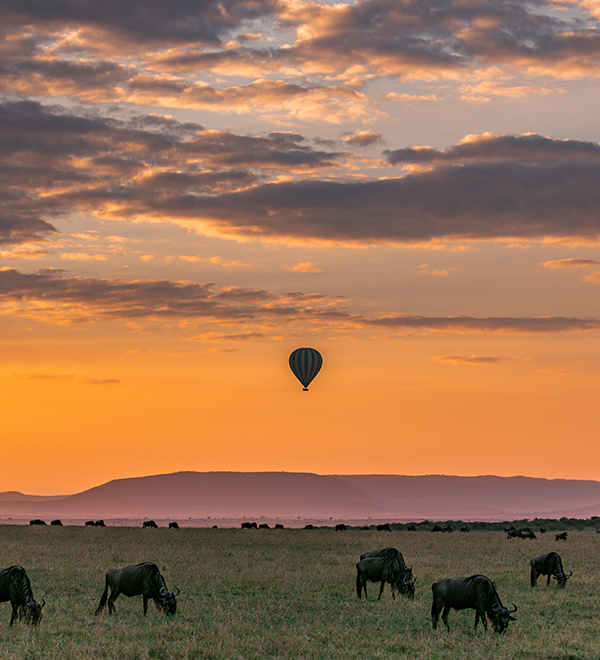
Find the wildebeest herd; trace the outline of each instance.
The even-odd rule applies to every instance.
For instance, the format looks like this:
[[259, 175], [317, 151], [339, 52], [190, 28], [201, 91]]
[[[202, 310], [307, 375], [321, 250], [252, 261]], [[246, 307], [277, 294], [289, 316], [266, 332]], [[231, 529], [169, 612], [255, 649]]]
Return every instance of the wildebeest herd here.
[[[485, 630], [489, 621], [494, 632], [501, 633], [506, 630], [518, 607], [514, 603], [510, 609], [503, 605], [494, 582], [485, 575], [473, 575], [469, 577], [447, 577], [432, 583], [431, 623], [436, 630], [440, 615], [445, 626], [449, 631], [448, 616], [451, 609], [460, 610], [475, 609], [475, 629], [480, 620]], [[121, 593], [129, 597], [141, 595], [143, 600], [143, 615], [147, 615], [148, 601], [153, 600], [158, 610], [169, 616], [175, 615], [177, 608], [177, 600], [180, 590], [170, 591], [156, 564], [148, 561], [137, 564], [109, 570], [105, 577], [105, 587], [95, 614], [100, 614], [107, 605], [109, 615], [115, 612], [114, 602]], [[407, 565], [401, 552], [391, 546], [381, 549], [364, 552], [356, 564], [356, 592], [359, 599], [364, 595], [367, 599], [367, 582], [380, 583], [378, 601], [382, 596], [385, 584], [389, 584], [393, 599], [397, 595], [414, 600], [416, 580], [413, 573], [413, 567]], [[10, 626], [18, 619], [23, 619], [25, 623], [34, 625], [40, 622], [45, 601], [38, 603], [34, 598], [30, 581], [23, 566], [15, 565], [0, 570], [0, 602], [10, 601], [12, 608]], [[547, 554], [532, 557], [530, 561], [530, 585], [535, 588], [539, 576], [547, 576], [547, 586], [554, 577], [558, 587], [564, 588], [573, 571], [565, 573], [561, 558], [555, 551]]]

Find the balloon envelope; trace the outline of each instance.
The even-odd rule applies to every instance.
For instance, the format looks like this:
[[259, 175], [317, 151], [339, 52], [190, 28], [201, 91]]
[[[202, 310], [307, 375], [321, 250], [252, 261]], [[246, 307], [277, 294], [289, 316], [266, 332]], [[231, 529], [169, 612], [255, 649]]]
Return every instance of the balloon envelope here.
[[318, 373], [321, 368], [323, 361], [321, 354], [316, 349], [305, 347], [296, 349], [292, 352], [289, 358], [289, 364], [292, 371], [304, 387], [304, 391], [308, 391], [308, 386]]

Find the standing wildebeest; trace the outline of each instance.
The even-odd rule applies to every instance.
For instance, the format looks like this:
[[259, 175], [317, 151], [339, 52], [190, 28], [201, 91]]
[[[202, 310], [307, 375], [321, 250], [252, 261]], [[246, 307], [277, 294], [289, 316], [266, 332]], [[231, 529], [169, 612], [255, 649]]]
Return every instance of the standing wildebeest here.
[[416, 525], [414, 524], [407, 524], [406, 529], [408, 531], [416, 531]]
[[537, 538], [536, 533], [530, 530], [528, 531], [521, 532], [521, 538], [535, 539]]
[[89, 520], [84, 523], [86, 527], [87, 526], [95, 526], [95, 521], [91, 520]]
[[384, 524], [377, 524], [376, 528], [378, 532], [379, 531], [384, 531], [391, 532], [391, 528], [388, 522]]
[[25, 622], [29, 624], [38, 624], [41, 618], [42, 613], [42, 609], [45, 604], [45, 600], [40, 604], [34, 600], [30, 582], [25, 570], [23, 567], [16, 565], [4, 569], [0, 569], [0, 602], [10, 601], [12, 606], [12, 614], [10, 622], [11, 627], [17, 618], [25, 618]]
[[176, 597], [180, 592], [179, 588], [174, 592], [167, 589], [164, 579], [156, 565], [150, 562], [144, 562], [139, 564], [112, 569], [106, 573], [105, 588], [98, 607], [95, 613], [97, 615], [102, 611], [107, 602], [109, 586], [112, 592], [108, 598], [108, 610], [110, 615], [115, 611], [114, 602], [121, 593], [129, 597], [143, 595], [143, 612], [146, 617], [149, 598], [153, 599], [158, 610], [162, 610], [166, 615], [175, 615], [177, 607]]
[[257, 523], [255, 522], [242, 522], [241, 524], [241, 528], [244, 529], [257, 529], [258, 527]]
[[436, 582], [432, 585], [433, 599], [431, 613], [433, 629], [436, 629], [440, 612], [445, 626], [449, 631], [448, 614], [451, 608], [458, 610], [469, 609], [476, 609], [475, 628], [480, 620], [487, 631], [487, 615], [494, 631], [500, 633], [504, 632], [508, 625], [508, 622], [516, 619], [510, 615], [516, 611], [517, 607], [513, 603], [513, 609], [509, 610], [502, 605], [494, 583], [488, 577], [481, 575], [475, 575], [468, 577], [445, 578]]
[[572, 575], [572, 570], [568, 576], [564, 572], [560, 556], [555, 552], [551, 552], [547, 554], [534, 557], [530, 560], [531, 567], [530, 582], [532, 587], [536, 586], [538, 575], [547, 575], [547, 587], [550, 583], [550, 578], [553, 577], [557, 580], [558, 587], [565, 587], [567, 581]]
[[44, 520], [40, 519], [34, 519], [29, 521], [29, 525], [46, 525], [46, 523]]
[[158, 528], [158, 527], [157, 523], [153, 520], [146, 520], [148, 521], [144, 521], [142, 525], [143, 528]]
[[356, 586], [358, 599], [360, 598], [363, 590], [367, 599], [368, 597], [366, 586], [367, 581], [381, 583], [378, 599], [380, 599], [386, 582], [390, 583], [392, 591], [392, 596], [395, 600], [395, 591], [410, 599], [414, 599], [415, 587], [415, 581], [413, 577], [412, 566], [407, 567], [401, 553], [395, 548], [389, 547], [384, 549], [367, 552], [361, 555], [360, 560], [356, 565], [357, 571]]
[[431, 531], [434, 532], [442, 532], [443, 530], [443, 528], [439, 525], [436, 524], [432, 529]]
[[56, 520], [52, 520], [50, 524], [52, 526], [63, 526], [62, 521], [59, 519], [54, 519]]
[[339, 523], [335, 525], [335, 531], [345, 531], [347, 530], [347, 526], [346, 525], [342, 523]]
[[507, 537], [508, 539], [513, 538], [522, 538], [522, 534], [521, 530], [517, 529], [510, 529], [508, 530], [507, 531]]
[[100, 527], [104, 527], [106, 526], [104, 521], [105, 520], [101, 519], [94, 522], [94, 526]]
[[567, 532], [566, 531], [561, 533], [556, 534], [556, 540], [567, 540], [568, 536]]
[[174, 521], [170, 522], [169, 523], [168, 528], [173, 529], [178, 529], [179, 527], [178, 523]]
[[463, 525], [460, 529], [460, 532], [467, 533], [471, 531], [467, 525]]

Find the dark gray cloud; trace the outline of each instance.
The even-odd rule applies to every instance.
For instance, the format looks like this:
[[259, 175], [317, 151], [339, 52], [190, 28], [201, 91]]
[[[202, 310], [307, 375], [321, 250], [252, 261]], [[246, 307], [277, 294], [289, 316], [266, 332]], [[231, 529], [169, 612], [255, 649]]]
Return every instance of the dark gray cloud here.
[[73, 28], [84, 26], [115, 33], [125, 38], [143, 43], [156, 42], [162, 46], [175, 42], [199, 42], [216, 45], [232, 30], [238, 29], [248, 21], [274, 15], [279, 3], [275, 0], [177, 0], [169, 0], [168, 8], [162, 0], [104, 0], [100, 3], [90, 0], [4, 0], [0, 7], [0, 21], [5, 29], [31, 25], [39, 30]]
[[[177, 197], [185, 204], [186, 197], [242, 189], [266, 177], [265, 172], [273, 170], [289, 172], [333, 167], [346, 156], [340, 152], [314, 150], [300, 134], [278, 132], [263, 136], [245, 136], [229, 132], [209, 131], [198, 125], [155, 116], [137, 117], [129, 121], [118, 121], [95, 115], [74, 115], [59, 107], [47, 107], [32, 101], [0, 103], [0, 198], [3, 202], [0, 214], [0, 243], [16, 243], [38, 240], [55, 232], [54, 218], [78, 208], [94, 213], [102, 203], [119, 202], [145, 212], [163, 199]], [[46, 194], [57, 189], [63, 190], [62, 194]]]
[[91, 322], [106, 319], [118, 321], [146, 321], [176, 319], [244, 324], [244, 333], [224, 333], [216, 338], [227, 339], [250, 339], [265, 336], [265, 326], [272, 326], [280, 333], [283, 323], [302, 322], [303, 326], [326, 327], [351, 332], [362, 329], [377, 328], [395, 333], [420, 332], [487, 332], [539, 333], [596, 330], [600, 328], [600, 320], [562, 317], [479, 317], [466, 316], [436, 317], [402, 314], [368, 316], [351, 313], [334, 299], [317, 294], [290, 293], [278, 294], [263, 290], [238, 287], [219, 287], [213, 283], [202, 284], [164, 280], [134, 280], [72, 277], [44, 272], [24, 274], [14, 269], [0, 270], [0, 299], [5, 303], [15, 304], [11, 313], [23, 314], [49, 321]]

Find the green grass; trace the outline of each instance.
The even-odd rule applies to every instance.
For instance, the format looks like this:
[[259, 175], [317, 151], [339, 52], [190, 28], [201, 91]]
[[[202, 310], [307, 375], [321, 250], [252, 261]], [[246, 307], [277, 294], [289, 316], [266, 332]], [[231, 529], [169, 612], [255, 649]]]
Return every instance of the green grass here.
[[[164, 658], [217, 660], [312, 659], [433, 659], [472, 660], [490, 658], [540, 660], [587, 660], [600, 658], [600, 639], [597, 634], [600, 606], [599, 535], [589, 532], [570, 532], [568, 542], [556, 542], [553, 535], [539, 536], [538, 540], [506, 539], [503, 532], [435, 534], [428, 532], [395, 532], [311, 530], [166, 529], [0, 526], [0, 567], [19, 563], [27, 569], [37, 601], [46, 600], [41, 626], [32, 628], [21, 623], [9, 628], [10, 603], [0, 604], [0, 659], [30, 660], [160, 659]], [[450, 634], [441, 626], [434, 632], [430, 624], [431, 584], [441, 577], [483, 573], [495, 581], [505, 607], [517, 603], [518, 611], [505, 636], [473, 631], [474, 611], [450, 612]], [[109, 568], [151, 560], [158, 565], [170, 589], [181, 588], [177, 615], [169, 621], [151, 606], [143, 618], [141, 598], [118, 597], [115, 616], [93, 615], [104, 587], [104, 575]], [[370, 600], [358, 600], [355, 591], [355, 564], [362, 552], [387, 546], [397, 547], [414, 569], [417, 583], [415, 601], [393, 600], [387, 585], [381, 601], [377, 602], [378, 585], [368, 585]], [[556, 549], [573, 576], [563, 591], [541, 577], [535, 590], [529, 586], [529, 558]]]

